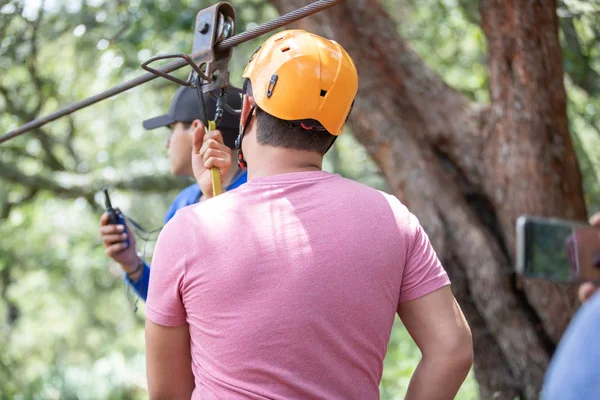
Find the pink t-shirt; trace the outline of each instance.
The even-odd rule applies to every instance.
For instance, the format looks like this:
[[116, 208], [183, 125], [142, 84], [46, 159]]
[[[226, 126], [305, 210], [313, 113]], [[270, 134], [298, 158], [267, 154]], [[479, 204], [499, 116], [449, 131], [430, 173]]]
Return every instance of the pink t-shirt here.
[[181, 209], [161, 232], [153, 258], [146, 311], [148, 320], [168, 327], [189, 323], [195, 390], [192, 399], [378, 399], [384, 359], [398, 303], [416, 299], [449, 284], [449, 280], [418, 220], [395, 197], [339, 176], [320, 171], [295, 173], [257, 178], [238, 188], [203, 203]]

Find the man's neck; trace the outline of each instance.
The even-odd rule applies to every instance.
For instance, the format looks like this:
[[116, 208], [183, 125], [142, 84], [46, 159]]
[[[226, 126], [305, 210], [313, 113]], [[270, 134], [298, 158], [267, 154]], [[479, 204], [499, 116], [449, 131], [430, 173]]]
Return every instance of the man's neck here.
[[259, 155], [260, 159], [255, 161], [248, 160], [248, 180], [265, 176], [277, 175], [298, 172], [321, 171], [323, 156], [315, 152], [275, 148], [268, 146], [261, 147]]
[[234, 163], [227, 173], [223, 178], [223, 184], [225, 187], [229, 186], [238, 175], [241, 171], [234, 159], [233, 161]]

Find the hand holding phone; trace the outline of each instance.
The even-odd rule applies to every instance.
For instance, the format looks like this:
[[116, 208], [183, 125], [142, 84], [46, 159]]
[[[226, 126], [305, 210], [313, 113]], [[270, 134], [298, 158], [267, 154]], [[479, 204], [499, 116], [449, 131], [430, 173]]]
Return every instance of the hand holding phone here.
[[550, 218], [544, 218], [528, 216], [520, 216], [517, 221], [517, 272], [525, 277], [536, 278], [568, 283], [577, 282], [593, 282], [600, 283], [600, 228], [583, 223]]

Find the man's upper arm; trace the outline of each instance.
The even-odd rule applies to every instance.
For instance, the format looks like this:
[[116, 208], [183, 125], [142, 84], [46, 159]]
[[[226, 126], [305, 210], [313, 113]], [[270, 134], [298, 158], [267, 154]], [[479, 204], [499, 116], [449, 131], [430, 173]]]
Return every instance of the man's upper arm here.
[[174, 327], [163, 326], [146, 319], [146, 359], [148, 387], [150, 399], [190, 399], [195, 385], [191, 365], [191, 357], [189, 327], [187, 324]]
[[408, 220], [408, 234], [406, 239], [409, 243], [407, 256], [404, 267], [400, 292], [399, 302], [411, 301], [434, 291], [442, 287], [450, 284], [449, 278], [435, 252], [426, 233], [415, 216], [409, 213]]
[[189, 232], [186, 228], [187, 221], [182, 213], [178, 213], [163, 229], [159, 235], [153, 257], [149, 283], [146, 311], [146, 317], [155, 323], [166, 326], [177, 326], [186, 323], [186, 313], [182, 298], [182, 290], [185, 278], [189, 236]]
[[398, 314], [409, 333], [420, 349], [424, 357], [430, 355], [439, 355], [449, 352], [453, 352], [464, 348], [470, 352], [472, 348], [471, 335], [470, 330], [462, 312], [453, 295], [449, 285], [441, 288], [414, 300], [400, 303], [398, 310]]
[[186, 228], [187, 222], [184, 213], [178, 213], [165, 227], [161, 232], [153, 256], [146, 310], [146, 340], [147, 376], [149, 392], [152, 399], [189, 399], [194, 388], [194, 381], [191, 364], [190, 336], [186, 310], [182, 300], [182, 289], [184, 285], [186, 266], [186, 256], [189, 234]]

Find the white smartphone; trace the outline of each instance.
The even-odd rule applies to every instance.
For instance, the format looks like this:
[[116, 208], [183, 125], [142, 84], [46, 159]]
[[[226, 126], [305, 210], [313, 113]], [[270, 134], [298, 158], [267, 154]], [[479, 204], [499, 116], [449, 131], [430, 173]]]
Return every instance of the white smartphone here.
[[536, 278], [565, 283], [591, 281], [600, 283], [600, 229], [581, 222], [531, 216], [521, 216], [517, 219], [516, 228], [517, 256], [517, 273], [530, 278]]

